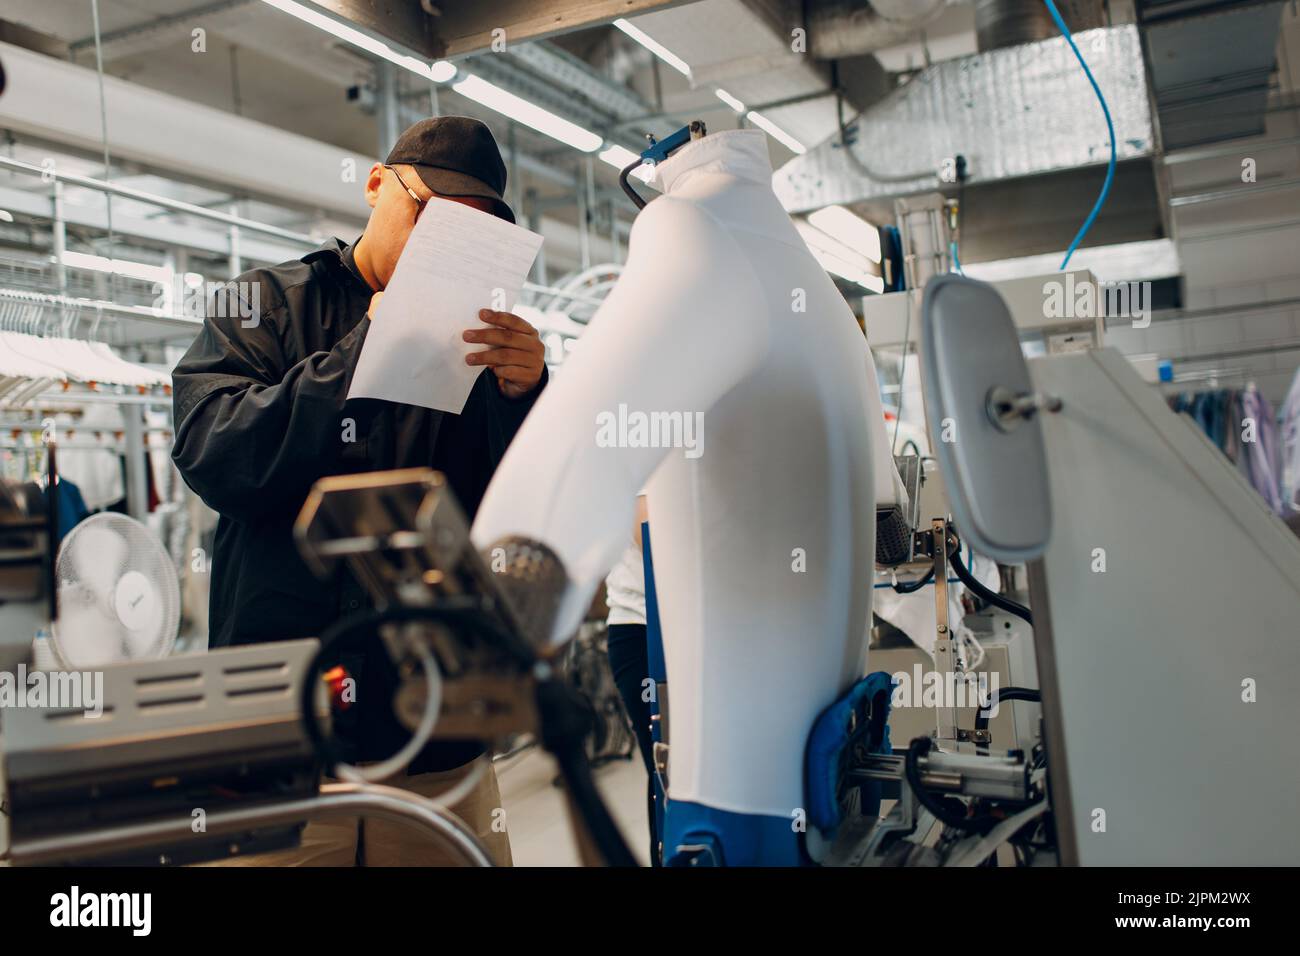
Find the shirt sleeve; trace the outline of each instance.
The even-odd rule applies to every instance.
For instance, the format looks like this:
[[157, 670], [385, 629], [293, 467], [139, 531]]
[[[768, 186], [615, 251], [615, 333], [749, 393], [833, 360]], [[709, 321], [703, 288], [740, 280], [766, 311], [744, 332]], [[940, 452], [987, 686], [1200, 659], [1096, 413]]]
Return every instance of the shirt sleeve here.
[[634, 519], [636, 495], [666, 455], [683, 450], [660, 447], [609, 447], [597, 437], [602, 422], [617, 414], [621, 404], [634, 411], [702, 414], [705, 437], [708, 433], [708, 410], [760, 364], [768, 350], [767, 307], [752, 267], [726, 229], [693, 203], [661, 196], [640, 213], [634, 226], [625, 270], [556, 379], [538, 401], [490, 485], [473, 526], [473, 543], [482, 550], [506, 535], [518, 535], [546, 543], [562, 561], [570, 580], [552, 636], [562, 640], [574, 631], [599, 584], [623, 548]]
[[361, 453], [357, 423], [345, 421], [344, 406], [351, 379], [370, 322], [366, 317], [328, 351], [319, 351], [291, 365], [285, 359], [277, 329], [286, 317], [282, 301], [269, 309], [254, 323], [223, 314], [231, 310], [210, 308], [201, 333], [173, 372], [176, 437], [172, 458], [185, 480], [210, 507], [233, 520], [247, 521], [300, 506], [315, 479], [348, 470], [347, 463]]

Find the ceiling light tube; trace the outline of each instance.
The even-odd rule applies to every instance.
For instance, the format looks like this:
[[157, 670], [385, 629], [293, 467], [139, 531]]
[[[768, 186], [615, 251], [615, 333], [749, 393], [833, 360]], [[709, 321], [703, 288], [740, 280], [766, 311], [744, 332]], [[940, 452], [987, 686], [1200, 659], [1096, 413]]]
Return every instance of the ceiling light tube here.
[[583, 128], [543, 108], [470, 73], [451, 86], [457, 93], [578, 150], [589, 153], [599, 149], [603, 143], [601, 136]]
[[800, 154], [806, 153], [806, 147], [792, 136], [783, 130], [770, 120], [756, 111], [751, 110], [746, 115], [748, 120], [794, 152]]
[[808, 215], [808, 221], [815, 227], [876, 264], [881, 261], [880, 237], [877, 228], [841, 205], [831, 205], [818, 210]]
[[796, 222], [796, 227], [806, 244], [811, 248], [828, 254], [862, 272], [874, 272], [875, 268], [870, 260], [865, 256], [805, 222]]
[[796, 228], [813, 255], [826, 271], [868, 288], [874, 288], [878, 284], [883, 285], [868, 260], [805, 222], [795, 221]]
[[456, 75], [456, 66], [444, 60], [437, 61], [432, 64], [417, 57], [399, 52], [382, 41], [347, 24], [324, 14], [297, 0], [262, 0], [275, 8], [376, 56], [402, 67], [432, 82], [446, 82]]
[[626, 19], [619, 18], [612, 22], [614, 26], [648, 50], [665, 63], [689, 78], [691, 72], [688, 64]]
[[725, 90], [719, 88], [715, 90], [716, 96], [738, 114], [743, 114], [746, 109], [745, 104]]
[[[640, 158], [639, 154], [620, 145], [612, 144], [598, 154], [598, 158], [604, 162], [620, 170], [624, 169]], [[653, 167], [647, 165], [643, 165], [632, 171], [630, 175], [648, 183], [652, 180], [654, 174]]]
[[598, 158], [607, 163], [620, 169], [624, 168], [640, 158], [638, 154], [620, 145], [615, 144], [609, 146], [598, 154]]

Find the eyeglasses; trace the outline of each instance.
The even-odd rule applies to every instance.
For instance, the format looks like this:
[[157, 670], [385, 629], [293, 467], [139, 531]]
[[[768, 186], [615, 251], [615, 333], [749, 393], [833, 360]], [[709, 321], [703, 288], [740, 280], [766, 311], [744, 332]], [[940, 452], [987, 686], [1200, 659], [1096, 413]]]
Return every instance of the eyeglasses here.
[[384, 168], [389, 169], [394, 175], [405, 190], [416, 203], [417, 207], [414, 218], [417, 222], [428, 201], [422, 198], [412, 189], [408, 186], [396, 168], [391, 165], [384, 164]]

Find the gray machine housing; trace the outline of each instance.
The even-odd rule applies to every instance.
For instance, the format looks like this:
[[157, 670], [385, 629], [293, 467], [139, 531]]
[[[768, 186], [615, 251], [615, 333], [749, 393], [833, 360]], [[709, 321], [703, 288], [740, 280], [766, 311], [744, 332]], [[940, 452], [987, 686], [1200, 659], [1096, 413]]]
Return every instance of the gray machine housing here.
[[[111, 665], [102, 670], [102, 714], [96, 717], [82, 710], [10, 707], [3, 712], [3, 746], [0, 750], [0, 788], [5, 794], [10, 833], [0, 835], [0, 849], [21, 863], [27, 844], [173, 814], [188, 819], [196, 808], [214, 816], [224, 808], [262, 799], [314, 795], [319, 779], [316, 758], [302, 731], [298, 697], [305, 669], [318, 644], [310, 639], [215, 650], [209, 653]], [[192, 840], [170, 847], [166, 863], [228, 855], [234, 844], [244, 853], [290, 845], [297, 839], [298, 823], [220, 836], [218, 846], [196, 829]], [[122, 856], [116, 862], [160, 862], [156, 855]]]
[[1041, 419], [1048, 454], [1053, 536], [1044, 557], [1028, 565], [1053, 797], [1062, 862], [1087, 865], [1300, 865], [1300, 829], [1294, 825], [1300, 785], [1300, 694], [1300, 639], [1300, 542], [1221, 452], [1184, 416], [1177, 415], [1119, 352], [1105, 349], [1031, 361], [1034, 384], [1064, 400], [1061, 411]]

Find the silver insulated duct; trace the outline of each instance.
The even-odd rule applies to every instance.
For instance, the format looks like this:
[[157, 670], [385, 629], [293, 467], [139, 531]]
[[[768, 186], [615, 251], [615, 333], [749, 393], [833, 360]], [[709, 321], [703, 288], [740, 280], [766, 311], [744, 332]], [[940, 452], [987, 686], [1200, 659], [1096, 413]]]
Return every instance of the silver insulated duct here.
[[[1058, 30], [1044, 0], [976, 0], [975, 19], [978, 49], [982, 52], [1049, 39], [1058, 36]], [[1103, 27], [1106, 21], [1102, 0], [1057, 0], [1056, 7], [1073, 33]]]
[[823, 0], [809, 6], [805, 15], [810, 51], [816, 59], [838, 59], [866, 54], [912, 40], [947, 7], [960, 0], [873, 0], [869, 3], [858, 0]]
[[[1098, 194], [1109, 153], [1107, 129], [1092, 89], [1064, 38], [1054, 34], [1050, 39], [992, 50], [931, 66], [860, 115], [845, 131], [786, 164], [774, 176], [774, 187], [788, 211], [799, 214], [833, 204], [847, 205], [877, 224], [892, 222], [894, 198], [939, 190], [957, 196], [956, 157], [964, 157], [967, 174], [963, 193], [963, 260], [973, 262], [1065, 249]], [[1109, 202], [1088, 237], [1088, 246], [1165, 236], [1152, 159], [1156, 144], [1140, 39], [1134, 24], [1086, 30], [1074, 36], [1107, 100], [1114, 121], [1119, 165]]]

